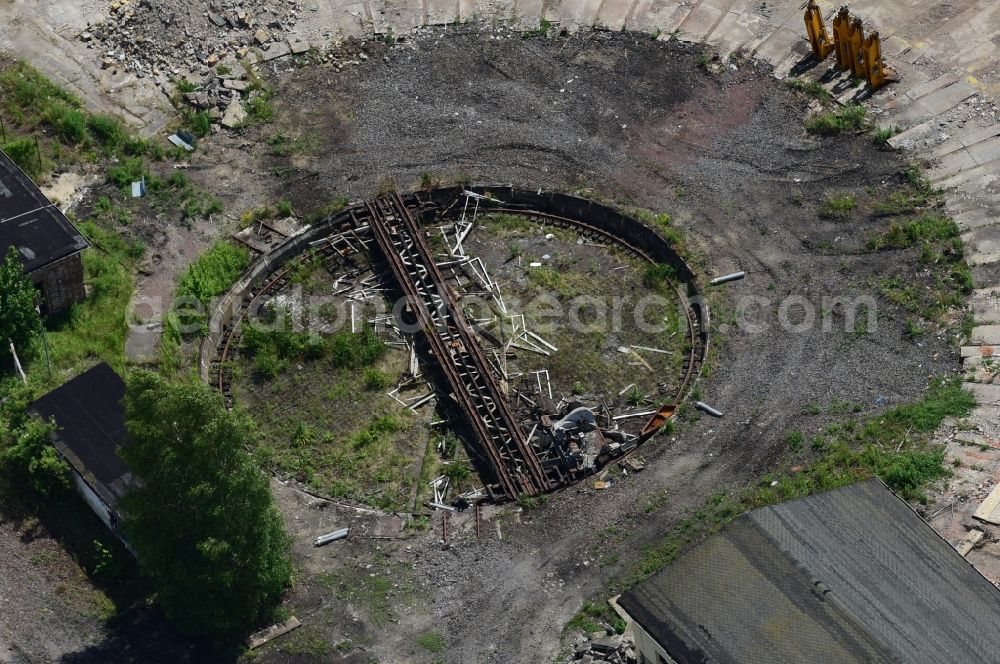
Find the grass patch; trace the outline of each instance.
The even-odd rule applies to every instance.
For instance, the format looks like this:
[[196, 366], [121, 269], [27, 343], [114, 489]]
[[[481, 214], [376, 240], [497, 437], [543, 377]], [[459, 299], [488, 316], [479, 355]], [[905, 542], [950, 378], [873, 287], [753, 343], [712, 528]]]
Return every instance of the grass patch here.
[[417, 644], [429, 652], [436, 653], [442, 652], [446, 646], [446, 641], [443, 635], [438, 632], [428, 632], [416, 637]]
[[842, 219], [847, 217], [856, 207], [855, 197], [847, 195], [838, 197], [828, 197], [820, 207], [819, 214], [821, 218], [836, 219]]
[[140, 243], [130, 241], [120, 234], [104, 228], [92, 220], [78, 223], [78, 228], [93, 247], [82, 255], [85, 282], [91, 289], [89, 297], [71, 308], [69, 312], [49, 319], [47, 336], [53, 371], [51, 382], [47, 377], [44, 355], [38, 355], [27, 372], [32, 379], [53, 387], [98, 361], [108, 362], [116, 371], [123, 372], [125, 364], [124, 349], [128, 331], [126, 311], [133, 294], [135, 265], [145, 250]]
[[79, 99], [59, 87], [28, 64], [19, 62], [0, 71], [0, 112], [3, 116], [7, 136], [4, 145], [5, 150], [24, 171], [37, 179], [55, 165], [96, 161], [103, 157], [145, 153], [154, 158], [162, 158], [162, 152], [141, 139], [130, 137], [123, 122], [115, 116], [87, 113]]
[[959, 236], [960, 230], [957, 225], [951, 218], [933, 214], [926, 214], [903, 223], [893, 222], [886, 232], [868, 241], [868, 248], [872, 250], [897, 249], [912, 247], [925, 242], [930, 242], [953, 239]]
[[553, 29], [553, 25], [551, 21], [543, 18], [541, 20], [536, 28], [522, 32], [522, 38], [526, 39], [536, 37], [547, 37]]
[[811, 134], [825, 136], [835, 136], [847, 131], [857, 131], [865, 128], [866, 109], [862, 105], [852, 104], [837, 110], [820, 114], [808, 119], [805, 124], [806, 131]]
[[787, 85], [794, 90], [801, 92], [825, 102], [831, 100], [832, 96], [829, 92], [822, 84], [817, 81], [807, 81], [797, 78], [791, 78], [786, 81]]
[[247, 249], [225, 241], [217, 241], [208, 251], [201, 254], [181, 275], [177, 291], [178, 296], [189, 296], [205, 302], [225, 292], [250, 264], [250, 255]]

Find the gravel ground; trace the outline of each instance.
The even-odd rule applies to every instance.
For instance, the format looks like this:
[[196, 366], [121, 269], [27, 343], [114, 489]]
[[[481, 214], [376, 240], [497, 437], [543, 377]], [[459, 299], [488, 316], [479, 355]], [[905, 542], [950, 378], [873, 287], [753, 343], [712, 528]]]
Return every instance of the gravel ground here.
[[[342, 561], [333, 550], [320, 554], [298, 545], [295, 556], [307, 571], [288, 602], [294, 612], [316, 617], [323, 606], [337, 609], [325, 621], [330, 648], [322, 652], [268, 646], [258, 662], [358, 661], [535, 663], [549, 661], [560, 651], [560, 628], [605, 581], [632, 568], [644, 546], [659, 540], [677, 521], [717, 492], [735, 490], [790, 461], [784, 438], [795, 429], [811, 435], [830, 422], [829, 405], [836, 399], [858, 403], [863, 415], [918, 396], [929, 375], [955, 369], [955, 352], [941, 336], [924, 335], [918, 344], [903, 337], [903, 314], [879, 299], [877, 325], [858, 332], [835, 311], [830, 331], [817, 324], [795, 332], [777, 326], [779, 301], [801, 295], [820, 313], [822, 296], [874, 296], [872, 281], [893, 275], [910, 278], [914, 256], [903, 252], [866, 255], [858, 251], [862, 238], [885, 222], [856, 214], [845, 220], [819, 219], [818, 205], [826, 196], [884, 190], [900, 182], [901, 161], [862, 136], [817, 140], [801, 130], [807, 103], [751, 63], [703, 67], [694, 47], [653, 41], [649, 36], [599, 32], [570, 38], [526, 39], [492, 28], [465, 27], [429, 33], [390, 48], [369, 44], [366, 63], [340, 72], [316, 67], [274, 72], [276, 121], [235, 136], [216, 135], [199, 150], [188, 173], [220, 193], [230, 211], [288, 198], [301, 213], [339, 196], [362, 197], [391, 181], [401, 188], [415, 186], [422, 171], [447, 179], [463, 174], [479, 181], [504, 181], [531, 187], [584, 190], [594, 196], [669, 213], [685, 236], [696, 267], [708, 275], [743, 269], [748, 277], [711, 295], [716, 332], [710, 370], [699, 385], [700, 397], [726, 413], [723, 419], [691, 419], [670, 439], [658, 439], [643, 451], [649, 467], [598, 493], [584, 484], [551, 497], [543, 507], [525, 513], [492, 513], [483, 542], [470, 537], [466, 517], [457, 518], [452, 546], [443, 549], [433, 531], [405, 540], [370, 540], [367, 551], [405, 567], [420, 591], [402, 598], [395, 620], [380, 624], [325, 588], [313, 570], [348, 570], [366, 555], [361, 542]], [[766, 296], [772, 303], [751, 311], [751, 321], [772, 323], [764, 334], [734, 327], [740, 296]], [[332, 647], [342, 635], [335, 623], [349, 618], [365, 638], [343, 652]], [[306, 146], [289, 154], [271, 154], [261, 142], [281, 132]], [[414, 645], [418, 634], [440, 631], [448, 647], [433, 654]], [[305, 517], [307, 505], [280, 499], [289, 524]], [[647, 511], [652, 496], [667, 496]]]
[[[859, 214], [844, 220], [819, 219], [817, 206], [826, 197], [895, 187], [902, 165], [893, 154], [876, 150], [866, 137], [816, 140], [801, 130], [807, 102], [747, 62], [712, 73], [698, 65], [698, 50], [626, 34], [597, 33], [566, 39], [493, 39], [497, 34], [470, 29], [397, 46], [382, 59], [375, 50], [364, 66], [334, 74], [304, 68], [277, 79], [278, 126], [260, 128], [261, 136], [281, 132], [319, 141], [310, 154], [263, 157], [261, 165], [299, 167], [305, 180], [290, 184], [250, 178], [244, 189], [272, 187], [273, 196], [316, 205], [340, 195], [363, 197], [391, 178], [398, 187], [415, 186], [422, 170], [444, 179], [465, 173], [475, 180], [585, 190], [599, 197], [670, 213], [685, 235], [698, 267], [709, 275], [743, 268], [749, 277], [713, 295], [715, 322], [730, 329], [718, 336], [710, 374], [701, 381], [700, 394], [727, 415], [684, 424], [674, 439], [658, 441], [644, 450], [650, 468], [598, 493], [584, 485], [553, 496], [543, 508], [512, 517], [487, 542], [457, 540], [447, 551], [425, 537], [417, 555], [400, 544], [397, 556], [415, 559], [415, 575], [430, 594], [423, 618], [382, 632], [373, 649], [381, 661], [544, 662], [559, 652], [561, 626], [606, 579], [631, 568], [643, 546], [656, 541], [678, 520], [717, 491], [735, 490], [789, 461], [784, 441], [790, 431], [818, 432], [833, 418], [825, 414], [834, 400], [857, 402], [863, 413], [917, 397], [931, 374], [954, 370], [954, 352], [943, 338], [924, 337], [919, 346], [904, 338], [901, 313], [879, 300], [877, 325], [857, 334], [834, 309], [832, 330], [784, 331], [777, 326], [778, 303], [787, 296], [802, 296], [820, 312], [823, 296], [873, 296], [872, 281], [894, 274], [906, 277], [909, 254], [860, 254], [862, 239], [885, 223]], [[750, 320], [772, 324], [770, 332], [752, 334], [732, 326], [739, 295], [768, 296], [773, 304], [751, 311]], [[414, 636], [429, 628], [443, 632], [449, 647], [442, 654], [412, 654]], [[258, 154], [253, 134], [238, 141], [248, 158]], [[645, 504], [665, 490], [667, 501], [647, 514]]]

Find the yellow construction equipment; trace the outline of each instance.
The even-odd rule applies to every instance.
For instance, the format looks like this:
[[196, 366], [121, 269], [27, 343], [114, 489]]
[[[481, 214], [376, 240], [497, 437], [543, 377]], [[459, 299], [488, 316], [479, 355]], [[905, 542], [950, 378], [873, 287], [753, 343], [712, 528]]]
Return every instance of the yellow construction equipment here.
[[[875, 32], [865, 39], [863, 23], [860, 18], [851, 17], [847, 6], [842, 6], [832, 23], [833, 45], [837, 60], [836, 68], [842, 71], [849, 71], [855, 78], [865, 80], [872, 90], [876, 90], [890, 80], [894, 80], [890, 69], [886, 67], [881, 52], [880, 33]], [[809, 25], [810, 10], [815, 4], [815, 0], [811, 0], [807, 9], [807, 30], [809, 30], [810, 42], [813, 43], [813, 32]], [[816, 53], [816, 44], [813, 49]]]
[[863, 46], [863, 60], [866, 80], [871, 90], [876, 90], [892, 79], [891, 70], [886, 67], [881, 53], [880, 37], [877, 31], [865, 38]]
[[817, 60], [822, 61], [834, 50], [834, 46], [827, 32], [820, 9], [815, 0], [809, 0], [804, 17], [808, 36], [812, 50]]
[[849, 45], [851, 70], [855, 78], [860, 79], [864, 78], [863, 50], [864, 40], [864, 27], [860, 18], [854, 18], [851, 23], [850, 40]]
[[834, 36], [834, 45], [837, 59], [836, 68], [842, 71], [846, 71], [851, 69], [850, 52], [849, 43], [850, 45], [851, 20], [847, 6], [842, 6], [833, 21], [832, 25]]

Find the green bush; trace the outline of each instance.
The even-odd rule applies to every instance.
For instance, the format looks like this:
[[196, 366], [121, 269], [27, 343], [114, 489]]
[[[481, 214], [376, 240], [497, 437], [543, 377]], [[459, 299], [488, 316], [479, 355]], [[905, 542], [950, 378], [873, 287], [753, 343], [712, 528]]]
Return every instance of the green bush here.
[[71, 145], [78, 145], [84, 143], [87, 138], [87, 118], [83, 112], [62, 102], [52, 102], [44, 112], [43, 118], [53, 129], [54, 133], [65, 143]]
[[23, 139], [16, 139], [3, 145], [3, 150], [24, 172], [33, 177], [39, 175], [39, 163], [38, 154], [35, 142], [30, 139], [25, 138]]
[[194, 136], [202, 138], [208, 135], [211, 131], [211, 118], [207, 111], [195, 112], [187, 107], [182, 114], [182, 120], [184, 127], [188, 129]]
[[137, 181], [149, 174], [145, 169], [142, 157], [136, 156], [134, 157], [127, 157], [116, 164], [109, 167], [106, 173], [107, 180], [112, 183], [121, 188], [125, 188], [130, 186], [132, 182]]
[[226, 241], [219, 241], [195, 260], [180, 277], [178, 294], [191, 296], [203, 302], [207, 302], [213, 298], [225, 292], [243, 272], [250, 263], [249, 250]]
[[99, 145], [110, 151], [116, 150], [125, 143], [127, 134], [120, 120], [112, 116], [104, 115], [88, 115], [86, 118], [86, 125], [91, 135]]
[[384, 356], [388, 348], [373, 332], [366, 327], [361, 333], [354, 333], [346, 331], [339, 332], [331, 337], [328, 343], [331, 361], [335, 368], [357, 368], [372, 364]]
[[374, 391], [381, 390], [387, 387], [390, 383], [389, 376], [380, 370], [373, 368], [366, 368], [363, 375], [365, 388]]

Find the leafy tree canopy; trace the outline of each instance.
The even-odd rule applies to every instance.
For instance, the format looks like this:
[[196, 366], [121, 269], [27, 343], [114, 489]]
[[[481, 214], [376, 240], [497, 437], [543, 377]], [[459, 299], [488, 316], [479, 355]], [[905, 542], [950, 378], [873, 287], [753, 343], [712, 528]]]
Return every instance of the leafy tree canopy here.
[[269, 615], [291, 578], [292, 568], [287, 554], [289, 543], [270, 491], [268, 480], [243, 447], [253, 436], [252, 421], [242, 412], [225, 410], [220, 396], [202, 384], [169, 384], [154, 373], [142, 371], [130, 375], [124, 404], [129, 443], [119, 451], [139, 481], [124, 497], [125, 531], [144, 568], [153, 579], [164, 613], [182, 629], [196, 634], [230, 633], [244, 629]]
[[3, 366], [12, 366], [8, 345], [8, 339], [13, 342], [22, 361], [31, 355], [34, 340], [40, 325], [39, 317], [34, 303], [35, 289], [24, 271], [17, 249], [11, 245], [0, 267], [0, 343], [4, 348], [5, 359]]

